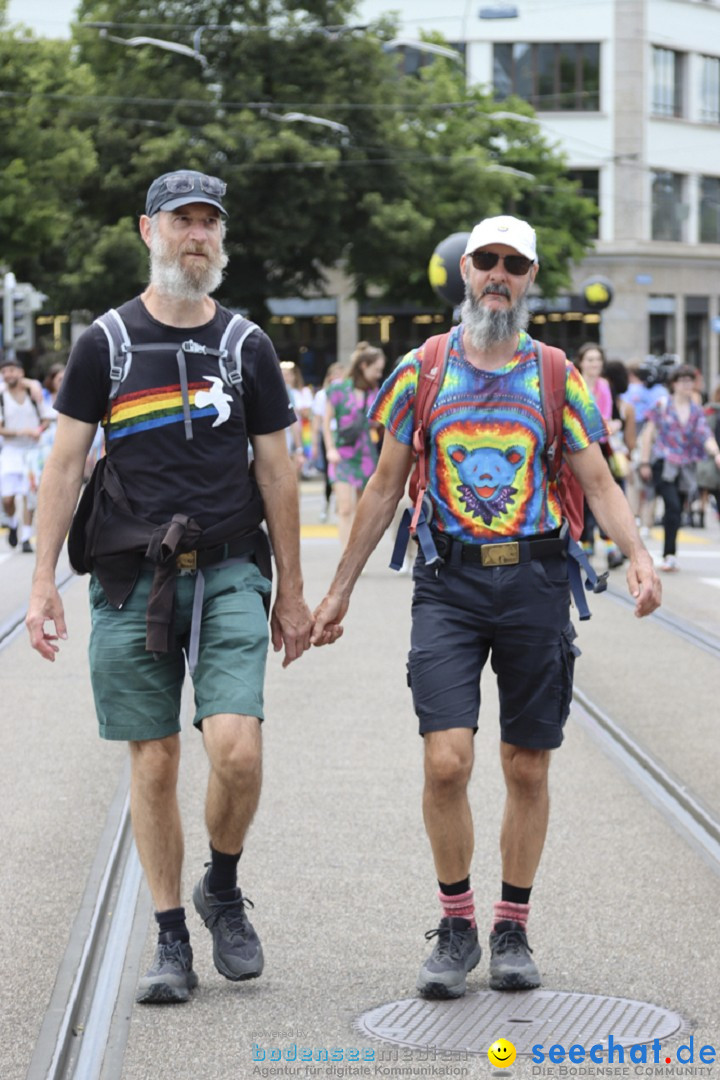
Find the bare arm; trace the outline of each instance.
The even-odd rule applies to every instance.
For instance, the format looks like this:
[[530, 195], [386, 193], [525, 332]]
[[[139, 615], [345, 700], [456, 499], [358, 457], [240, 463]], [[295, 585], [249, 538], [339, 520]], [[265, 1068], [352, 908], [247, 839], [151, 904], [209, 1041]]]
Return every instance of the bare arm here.
[[598, 444], [594, 443], [584, 450], [568, 455], [569, 465], [582, 486], [586, 499], [599, 525], [630, 560], [627, 577], [629, 591], [636, 601], [635, 613], [639, 617], [649, 614], [661, 604], [661, 585], [654, 568], [653, 561], [641, 539], [631, 510], [623, 493], [612, 477]]
[[275, 652], [285, 647], [284, 667], [296, 659], [309, 647], [312, 618], [303, 596], [303, 584], [300, 561], [300, 536], [298, 488], [296, 471], [288, 455], [285, 430], [252, 437], [255, 462], [255, 474], [262, 497], [277, 570], [277, 590], [271, 618], [271, 633]]
[[341, 460], [335, 444], [334, 434], [331, 427], [331, 422], [335, 416], [334, 408], [329, 399], [327, 399], [325, 413], [323, 419], [323, 432], [324, 436], [327, 461], [332, 464], [336, 464]]
[[412, 449], [398, 442], [390, 433], [386, 433], [377, 469], [369, 481], [359, 502], [348, 542], [327, 595], [316, 610], [312, 641], [317, 646], [335, 642], [343, 633], [341, 621], [347, 611], [353, 587], [370, 555], [392, 520], [399, 501], [403, 495], [413, 460]]
[[[56, 436], [49, 458], [45, 465], [38, 495], [37, 528], [37, 556], [26, 622], [31, 644], [45, 659], [53, 661], [59, 647], [53, 642], [67, 637], [63, 605], [54, 581], [57, 562], [75, 510], [82, 481], [85, 460], [97, 426], [59, 415]], [[44, 622], [53, 622], [55, 633], [45, 633]]]
[[630, 453], [635, 449], [637, 442], [637, 430], [635, 410], [631, 403], [627, 402], [624, 405], [625, 411], [624, 428], [623, 432], [625, 445]]
[[652, 471], [650, 457], [655, 437], [656, 431], [655, 426], [652, 421], [647, 420], [642, 431], [640, 443], [640, 461], [638, 469], [641, 478], [645, 483], [649, 483], [652, 478]]

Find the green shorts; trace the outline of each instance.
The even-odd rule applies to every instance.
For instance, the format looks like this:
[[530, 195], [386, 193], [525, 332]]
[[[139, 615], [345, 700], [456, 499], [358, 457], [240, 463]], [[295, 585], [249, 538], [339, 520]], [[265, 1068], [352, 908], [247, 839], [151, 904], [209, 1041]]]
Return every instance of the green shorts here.
[[[189, 641], [195, 581], [195, 575], [179, 575], [176, 580], [175, 625], [175, 647], [168, 653], [154, 654], [145, 649], [147, 602], [153, 579], [153, 570], [143, 570], [130, 597], [120, 611], [110, 605], [96, 577], [90, 580], [91, 629], [89, 655], [92, 684], [101, 737], [111, 740], [137, 741], [164, 738], [180, 731], [180, 702], [185, 673], [185, 654]], [[252, 562], [204, 569], [205, 585], [197, 667], [193, 679], [196, 712], [193, 723], [200, 728], [205, 717], [217, 714], [241, 714], [263, 718], [263, 691], [269, 634], [263, 598], [270, 594], [271, 584]]]

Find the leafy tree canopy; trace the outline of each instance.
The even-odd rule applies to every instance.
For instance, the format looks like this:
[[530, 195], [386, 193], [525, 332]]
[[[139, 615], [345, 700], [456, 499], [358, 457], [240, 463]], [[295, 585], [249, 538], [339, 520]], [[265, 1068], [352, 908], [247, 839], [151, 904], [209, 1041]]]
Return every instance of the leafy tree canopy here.
[[[538, 229], [541, 245], [541, 286], [549, 295], [568, 282], [568, 260], [580, 258], [591, 241], [594, 209], [565, 177], [565, 161], [543, 137], [525, 102], [496, 104], [481, 88], [466, 88], [461, 64], [440, 57], [410, 76], [404, 73], [400, 56], [381, 47], [396, 33], [391, 20], [358, 28], [350, 0], [153, 0], [82, 0], [73, 44], [22, 40], [9, 31], [0, 33], [3, 102], [0, 162], [8, 179], [0, 199], [0, 237], [4, 259], [65, 305], [98, 310], [140, 289], [145, 278], [146, 257], [135, 228], [150, 180], [163, 171], [186, 166], [221, 175], [228, 184], [230, 266], [219, 299], [261, 315], [267, 298], [322, 289], [324, 268], [340, 265], [353, 275], [359, 295], [383, 293], [395, 300], [433, 301], [426, 270], [433, 247], [449, 233], [467, 229], [487, 213], [514, 212], [528, 217]], [[139, 37], [159, 39], [165, 46], [127, 43]], [[195, 50], [195, 56], [167, 50], [168, 43]]]

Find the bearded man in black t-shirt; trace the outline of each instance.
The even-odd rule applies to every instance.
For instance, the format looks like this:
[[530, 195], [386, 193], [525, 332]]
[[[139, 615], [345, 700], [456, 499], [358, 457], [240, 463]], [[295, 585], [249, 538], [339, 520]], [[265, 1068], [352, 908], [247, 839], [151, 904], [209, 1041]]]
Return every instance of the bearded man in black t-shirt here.
[[111, 380], [110, 338], [98, 321], [83, 334], [72, 351], [56, 407], [59, 414], [56, 439], [44, 472], [38, 504], [37, 561], [27, 621], [32, 647], [52, 662], [67, 634], [62, 603], [55, 584], [55, 567], [77, 504], [86, 458], [99, 422], [103, 424], [108, 455], [93, 484], [96, 511], [90, 545], [92, 631], [88, 653], [101, 737], [129, 742], [131, 753], [131, 802], [134, 836], [156, 909], [159, 942], [152, 967], [139, 981], [138, 1002], [185, 1002], [197, 984], [181, 893], [183, 835], [176, 794], [180, 749], [180, 696], [187, 656], [195, 692], [195, 725], [202, 733], [210, 767], [205, 813], [212, 860], [193, 890], [193, 904], [212, 933], [215, 967], [231, 981], [259, 977], [263, 966], [262, 946], [245, 913], [246, 899], [237, 885], [237, 865], [260, 795], [264, 673], [269, 635], [266, 614], [271, 590], [267, 540], [259, 522], [266, 521], [276, 563], [277, 587], [269, 629], [275, 650], [285, 649], [284, 666], [308, 649], [312, 618], [304, 600], [299, 555], [299, 519], [296, 475], [287, 453], [285, 429], [295, 420], [274, 349], [265, 334], [252, 326], [242, 345], [242, 395], [228, 380], [216, 352], [233, 314], [212, 299], [228, 259], [223, 249], [225, 183], [189, 169], [158, 176], [150, 186], [139, 231], [150, 252], [150, 282], [143, 294], [117, 309], [134, 351], [118, 389]]

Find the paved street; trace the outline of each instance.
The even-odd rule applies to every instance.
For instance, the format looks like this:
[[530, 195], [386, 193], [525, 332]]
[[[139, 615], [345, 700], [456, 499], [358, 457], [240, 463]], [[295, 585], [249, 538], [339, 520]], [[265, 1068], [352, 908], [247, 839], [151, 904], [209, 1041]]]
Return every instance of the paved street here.
[[[256, 906], [252, 917], [265, 946], [266, 968], [260, 981], [231, 985], [213, 969], [210, 937], [192, 909], [191, 891], [208, 855], [201, 813], [207, 768], [199, 737], [187, 724], [180, 791], [186, 828], [185, 897], [201, 985], [190, 1005], [173, 1008], [129, 1006], [127, 999], [139, 971], [128, 966], [115, 1019], [129, 1018], [129, 1037], [122, 1067], [105, 1065], [107, 1080], [175, 1080], [272, 1075], [270, 1049], [290, 1046], [364, 1051], [393, 1051], [396, 1076], [540, 1075], [527, 1055], [506, 1070], [493, 1070], [483, 1053], [439, 1061], [372, 1039], [355, 1027], [359, 1017], [381, 1004], [415, 998], [415, 976], [428, 948], [423, 936], [439, 919], [434, 876], [421, 816], [421, 748], [404, 676], [412, 582], [387, 570], [391, 540], [386, 537], [357, 585], [343, 641], [283, 670], [278, 656], [270, 657], [265, 731], [265, 782], [261, 806], [241, 863], [241, 884]], [[675, 830], [573, 717], [551, 772], [553, 807], [547, 849], [533, 896], [531, 939], [546, 989], [644, 1001], [679, 1013], [698, 1044], [720, 1045], [720, 984], [716, 927], [720, 879], [704, 857]], [[21, 635], [0, 652], [3, 752], [0, 762], [3, 820], [0, 905], [0, 1023], [2, 1080], [25, 1077], [110, 804], [122, 779], [126, 750], [97, 739], [85, 661], [88, 624], [85, 581], [75, 580], [65, 592], [71, 637], [54, 667], [39, 661]], [[717, 660], [650, 620], [638, 624], [629, 609], [608, 597], [592, 598], [593, 620], [580, 628], [577, 685], [719, 811], [718, 803]], [[498, 836], [502, 802], [493, 681], [486, 679], [472, 790], [477, 833], [473, 878], [483, 939], [499, 886]], [[669, 604], [687, 619], [700, 610], [710, 632], [719, 634], [714, 578], [720, 578], [720, 546], [717, 525], [680, 541], [684, 572], [664, 581]], [[318, 526], [319, 494], [312, 483], [303, 487], [303, 553], [308, 601], [315, 606], [331, 576], [339, 550], [332, 527]], [[351, 1076], [337, 1065], [280, 1064], [286, 1075]], [[28, 574], [32, 568], [15, 556], [0, 565], [0, 581]], [[468, 982], [472, 993], [487, 990], [486, 955]], [[154, 935], [147, 919], [139, 961], [141, 969], [152, 955]], [[686, 1035], [662, 1042], [673, 1062]]]

